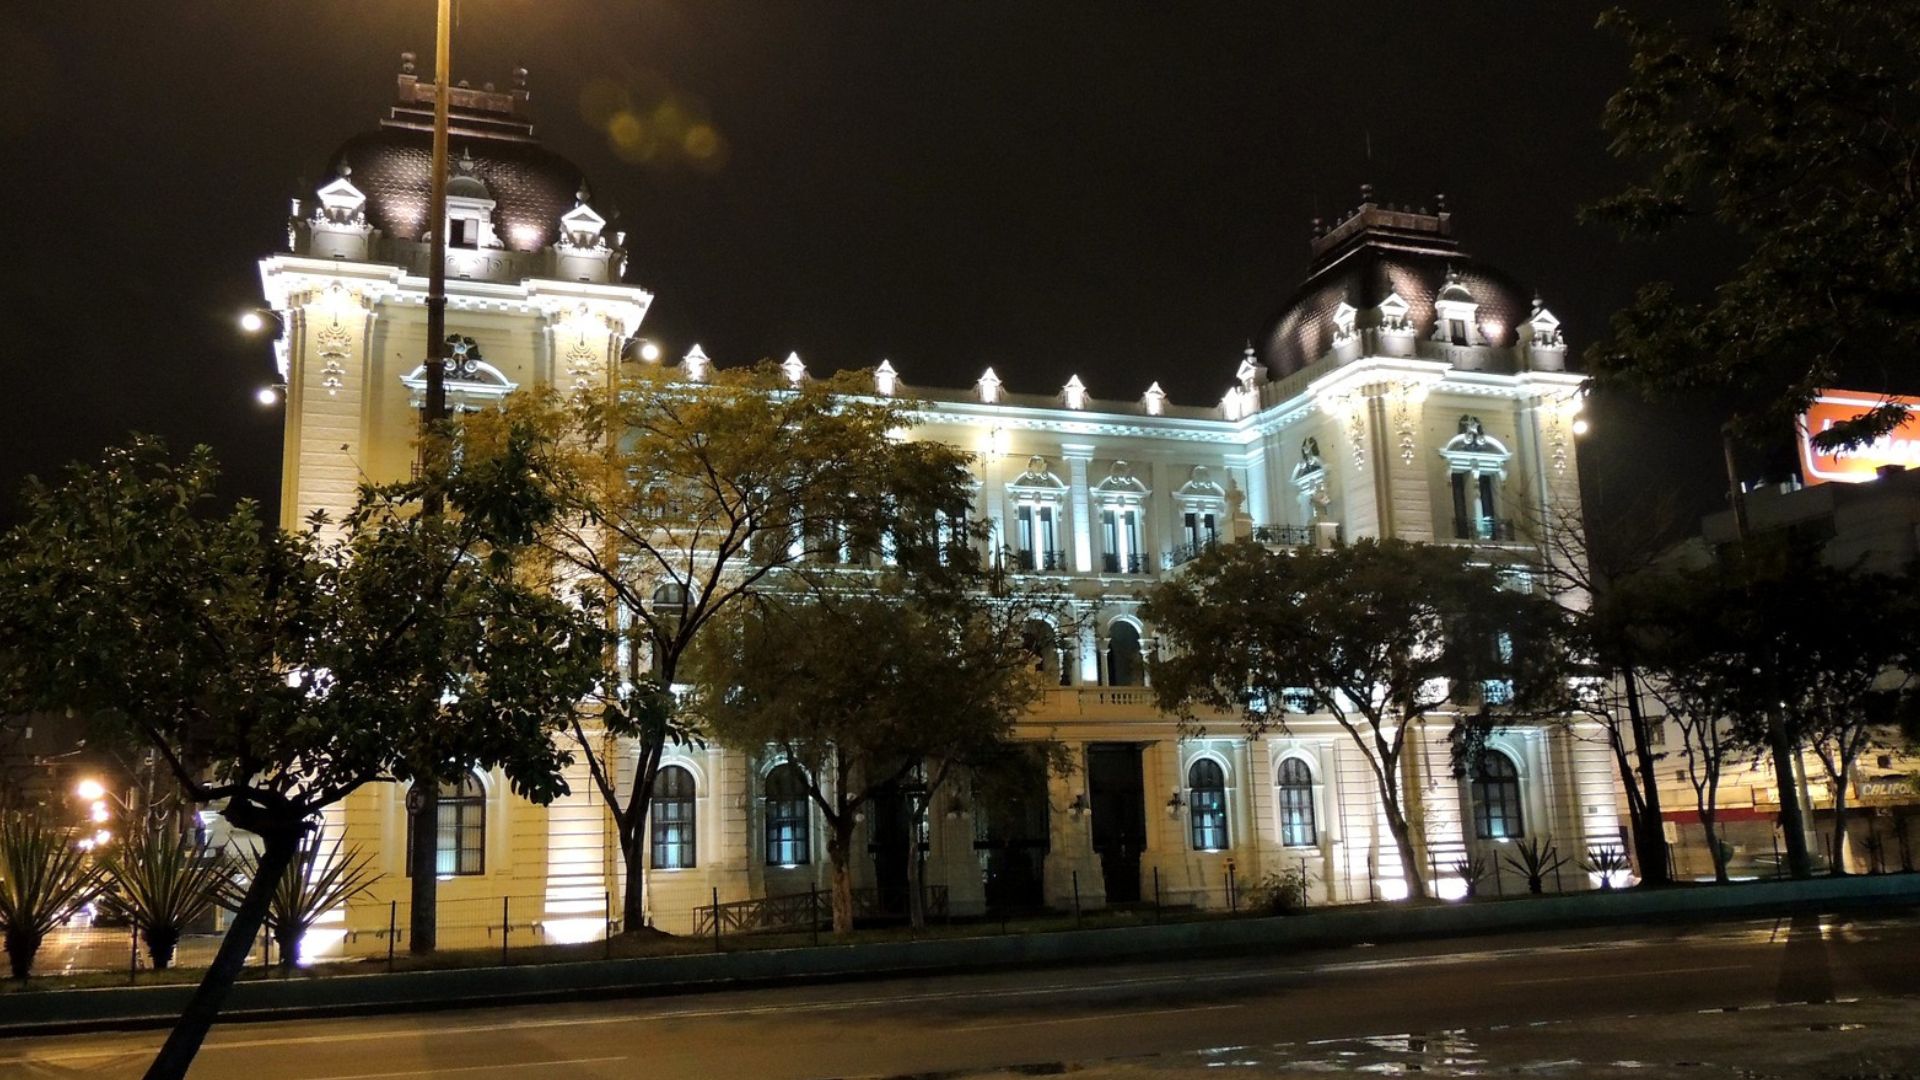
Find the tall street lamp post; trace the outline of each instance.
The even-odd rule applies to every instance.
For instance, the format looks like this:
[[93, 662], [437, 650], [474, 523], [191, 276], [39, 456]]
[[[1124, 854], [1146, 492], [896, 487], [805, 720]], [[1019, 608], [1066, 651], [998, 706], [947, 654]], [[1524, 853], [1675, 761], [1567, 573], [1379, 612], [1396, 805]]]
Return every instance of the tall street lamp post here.
[[[433, 130], [432, 135], [428, 216], [430, 243], [428, 277], [425, 380], [425, 393], [421, 415], [420, 464], [430, 466], [447, 412], [445, 380], [446, 312], [445, 275], [451, 25], [450, 0], [437, 0]], [[437, 946], [438, 779], [429, 768], [417, 767], [406, 804], [411, 818], [409, 950], [416, 954], [431, 953]], [[423, 502], [422, 515], [431, 516], [441, 513], [441, 496], [431, 489]]]

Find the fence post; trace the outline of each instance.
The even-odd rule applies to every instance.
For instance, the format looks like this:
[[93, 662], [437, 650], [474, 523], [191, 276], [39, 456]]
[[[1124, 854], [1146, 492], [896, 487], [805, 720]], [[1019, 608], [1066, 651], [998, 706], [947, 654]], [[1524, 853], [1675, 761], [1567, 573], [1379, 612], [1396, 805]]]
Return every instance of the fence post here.
[[510, 897], [502, 896], [502, 927], [501, 948], [503, 965], [506, 961], [508, 953], [508, 938], [510, 931]]
[[1237, 914], [1237, 896], [1235, 878], [1235, 867], [1229, 862], [1226, 873], [1226, 882], [1231, 914]]
[[613, 936], [611, 914], [611, 896], [610, 891], [603, 891], [603, 958], [611, 959]]
[[712, 914], [714, 941], [714, 945], [716, 952], [722, 951], [721, 938], [721, 928], [720, 921], [721, 915], [718, 897], [717, 886], [712, 888]]
[[389, 926], [387, 936], [388, 945], [387, 956], [387, 965], [389, 972], [393, 968], [397, 930], [397, 900], [390, 900]]
[[1074, 920], [1076, 928], [1081, 924], [1081, 901], [1077, 869], [1072, 872], [1072, 880], [1074, 903]]
[[[1780, 832], [1777, 825], [1770, 835], [1773, 851], [1775, 870], [1775, 877], [1779, 878], [1782, 865], [1782, 859], [1780, 847]], [[1718, 852], [1712, 852], [1715, 859], [1716, 872], [1720, 865]]]
[[819, 943], [819, 930], [820, 918], [817, 881], [810, 883], [808, 916], [811, 933], [811, 944], [817, 947]]
[[133, 985], [136, 980], [138, 961], [139, 927], [135, 924], [131, 929], [131, 935], [129, 967], [129, 985]]
[[1154, 906], [1155, 925], [1160, 925], [1162, 916], [1161, 895], [1160, 873], [1156, 865], [1153, 869]]

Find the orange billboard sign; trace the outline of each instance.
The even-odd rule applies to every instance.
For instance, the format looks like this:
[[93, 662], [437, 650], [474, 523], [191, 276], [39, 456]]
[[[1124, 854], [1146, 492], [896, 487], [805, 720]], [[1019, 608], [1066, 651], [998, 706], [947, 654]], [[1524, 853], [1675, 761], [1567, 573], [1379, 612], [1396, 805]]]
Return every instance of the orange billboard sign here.
[[[1880, 467], [1892, 464], [1920, 470], [1920, 398], [1840, 390], [1821, 390], [1799, 423], [1800, 459], [1804, 482], [1809, 485], [1831, 482], [1859, 483], [1874, 480]], [[1905, 405], [1914, 410], [1897, 429], [1867, 444], [1848, 450], [1825, 452], [1815, 449], [1812, 438], [1841, 421], [1856, 418], [1889, 401]]]

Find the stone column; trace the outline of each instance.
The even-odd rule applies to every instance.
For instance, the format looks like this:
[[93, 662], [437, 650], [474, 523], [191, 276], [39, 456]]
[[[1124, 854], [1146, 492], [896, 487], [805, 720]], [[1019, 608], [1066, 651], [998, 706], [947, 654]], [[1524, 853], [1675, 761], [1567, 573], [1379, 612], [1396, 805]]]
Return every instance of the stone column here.
[[1044, 862], [1043, 883], [1045, 901], [1049, 907], [1068, 912], [1073, 911], [1076, 873], [1082, 910], [1102, 909], [1106, 902], [1100, 859], [1091, 846], [1091, 809], [1073, 810], [1076, 798], [1085, 806], [1085, 744], [1070, 744], [1067, 749], [1076, 759], [1077, 769], [1069, 776], [1049, 775], [1049, 850]]
[[1069, 502], [1072, 525], [1074, 566], [1079, 573], [1087, 573], [1093, 571], [1092, 546], [1092, 520], [1089, 493], [1088, 466], [1092, 458], [1093, 446], [1085, 444], [1062, 444], [1062, 453], [1069, 466]]

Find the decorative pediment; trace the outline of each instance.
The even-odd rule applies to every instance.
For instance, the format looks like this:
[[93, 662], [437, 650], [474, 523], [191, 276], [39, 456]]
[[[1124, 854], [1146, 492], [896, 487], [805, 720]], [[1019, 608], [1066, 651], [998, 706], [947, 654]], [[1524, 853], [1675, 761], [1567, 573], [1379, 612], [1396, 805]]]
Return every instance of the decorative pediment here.
[[1560, 321], [1536, 296], [1533, 304], [1533, 308], [1526, 325], [1529, 332], [1529, 344], [1536, 348], [1564, 349], [1566, 344]]
[[1133, 474], [1132, 466], [1124, 460], [1115, 460], [1110, 467], [1108, 476], [1095, 489], [1096, 494], [1112, 498], [1136, 498], [1143, 497], [1149, 493], [1147, 486]]
[[796, 351], [790, 351], [789, 356], [780, 364], [780, 370], [790, 384], [797, 387], [808, 378], [808, 370]]
[[1414, 329], [1409, 318], [1410, 304], [1395, 291], [1391, 291], [1376, 307], [1380, 321], [1380, 329], [1386, 333], [1411, 333]]
[[1008, 488], [1019, 492], [1056, 495], [1065, 491], [1068, 485], [1049, 469], [1048, 461], [1044, 456], [1034, 455], [1029, 458], [1024, 472], [1007, 484]]
[[[485, 401], [497, 401], [516, 389], [518, 384], [511, 381], [497, 368], [482, 359], [478, 347], [471, 337], [449, 336], [448, 349], [450, 355], [444, 360], [446, 373], [444, 383], [449, 403], [459, 405]], [[416, 407], [423, 400], [426, 387], [426, 366], [424, 362], [400, 380], [413, 393]]]
[[1142, 396], [1142, 405], [1146, 413], [1151, 416], [1160, 416], [1164, 414], [1167, 396], [1156, 380], [1150, 386]]
[[699, 344], [695, 343], [689, 351], [682, 359], [682, 368], [686, 378], [694, 382], [704, 382], [712, 367], [712, 361]]
[[602, 238], [608, 221], [585, 202], [581, 201], [572, 209], [560, 217], [560, 235], [558, 243], [578, 247], [597, 247], [604, 243]]
[[1204, 465], [1196, 465], [1191, 470], [1187, 481], [1173, 492], [1177, 497], [1188, 500], [1224, 500], [1227, 490], [1212, 479], [1210, 469]]
[[364, 210], [367, 200], [366, 196], [349, 180], [350, 168], [342, 164], [340, 175], [319, 189], [315, 194], [319, 204], [315, 217], [339, 224], [359, 224], [365, 221]]
[[1496, 438], [1486, 433], [1479, 417], [1464, 413], [1459, 419], [1457, 433], [1438, 451], [1455, 469], [1479, 469], [1483, 471], [1503, 471], [1506, 463], [1511, 456], [1510, 451]]
[[1353, 339], [1356, 333], [1358, 310], [1343, 299], [1336, 307], [1333, 314], [1333, 323], [1334, 327], [1333, 344], [1337, 346]]
[[1075, 410], [1084, 410], [1087, 406], [1089, 400], [1086, 388], [1077, 374], [1071, 376], [1062, 389], [1061, 397], [1067, 408]]
[[976, 382], [976, 392], [983, 403], [997, 403], [1001, 400], [1002, 382], [990, 366]]
[[875, 390], [879, 395], [891, 397], [897, 393], [899, 386], [898, 374], [889, 361], [884, 358], [874, 371]]

